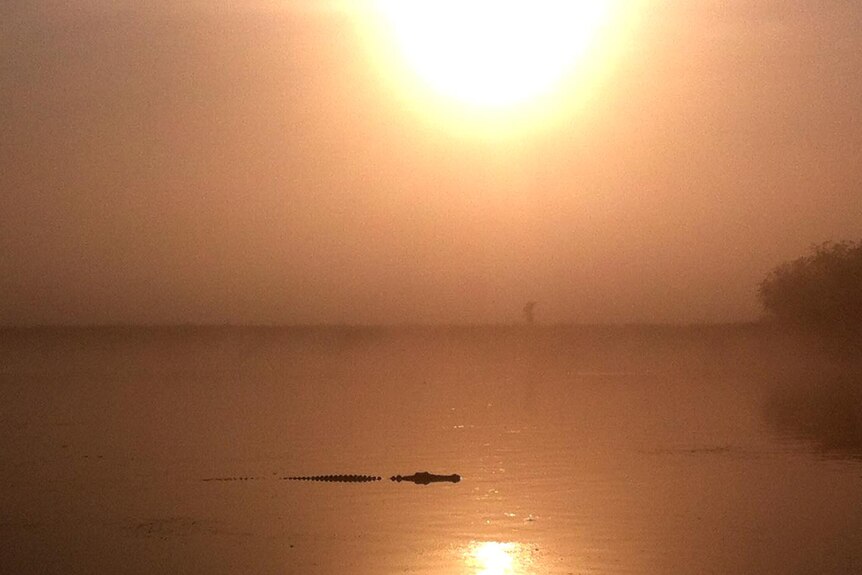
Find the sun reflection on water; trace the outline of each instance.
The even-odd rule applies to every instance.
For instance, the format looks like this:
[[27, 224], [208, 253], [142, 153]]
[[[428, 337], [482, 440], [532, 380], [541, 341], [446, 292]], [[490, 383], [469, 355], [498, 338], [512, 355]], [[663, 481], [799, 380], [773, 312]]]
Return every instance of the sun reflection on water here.
[[468, 568], [466, 573], [470, 575], [516, 575], [525, 574], [529, 559], [526, 548], [519, 544], [508, 542], [473, 542], [465, 551], [465, 563]]

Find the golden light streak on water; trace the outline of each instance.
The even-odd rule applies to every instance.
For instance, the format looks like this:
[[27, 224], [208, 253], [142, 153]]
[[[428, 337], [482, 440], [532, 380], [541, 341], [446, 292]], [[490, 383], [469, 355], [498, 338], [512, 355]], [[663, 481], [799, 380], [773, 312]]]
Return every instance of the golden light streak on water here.
[[465, 551], [464, 557], [468, 575], [519, 575], [527, 573], [526, 570], [531, 562], [527, 547], [520, 544], [511, 542], [477, 541], [472, 543]]

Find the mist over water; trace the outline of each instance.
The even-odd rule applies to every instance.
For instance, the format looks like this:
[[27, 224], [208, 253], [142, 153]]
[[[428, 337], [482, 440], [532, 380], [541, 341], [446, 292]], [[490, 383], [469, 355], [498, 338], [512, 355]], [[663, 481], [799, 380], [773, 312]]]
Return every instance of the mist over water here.
[[[842, 362], [814, 362], [816, 352], [760, 326], [674, 327], [297, 328], [126, 328], [6, 330], [0, 333], [0, 527], [2, 572], [371, 573], [851, 573], [862, 561], [862, 476], [858, 374]], [[422, 471], [461, 475], [461, 482], [419, 485], [387, 479]], [[347, 483], [285, 481], [284, 477], [346, 475], [382, 476], [382, 481]]]
[[[861, 210], [862, 2], [846, 0], [598, 2], [486, 2], [466, 15], [462, 2], [322, 0], [13, 2], [0, 2], [0, 557], [0, 574], [132, 573], [447, 574], [842, 574], [862, 572], [862, 246]], [[761, 322], [757, 325], [569, 327], [554, 324]], [[180, 323], [226, 327], [25, 328], [21, 326], [154, 325]], [[235, 327], [246, 324], [400, 325], [396, 327]], [[578, 36], [585, 51], [559, 61]], [[451, 323], [523, 326], [405, 327]]]

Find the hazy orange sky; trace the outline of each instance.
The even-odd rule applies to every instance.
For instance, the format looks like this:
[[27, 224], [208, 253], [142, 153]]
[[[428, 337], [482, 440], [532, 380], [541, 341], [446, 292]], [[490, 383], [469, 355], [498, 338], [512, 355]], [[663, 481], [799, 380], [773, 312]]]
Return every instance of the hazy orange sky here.
[[611, 71], [580, 112], [554, 125], [508, 137], [469, 137], [432, 122], [381, 79], [353, 16], [334, 2], [295, 1], [243, 3], [92, 0], [73, 2], [12, 0], [0, 4], [0, 323], [236, 322], [283, 323], [518, 322], [524, 301], [537, 300], [537, 319], [546, 322], [676, 322], [748, 320], [759, 316], [755, 287], [771, 266], [805, 252], [811, 242], [862, 238], [862, 3], [849, 0], [681, 0], [650, 3]]

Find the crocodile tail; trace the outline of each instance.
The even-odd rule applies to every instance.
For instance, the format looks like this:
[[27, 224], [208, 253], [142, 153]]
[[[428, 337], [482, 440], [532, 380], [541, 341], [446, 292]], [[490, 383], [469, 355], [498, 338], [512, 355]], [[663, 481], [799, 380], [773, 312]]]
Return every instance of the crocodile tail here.
[[329, 475], [307, 476], [293, 476], [283, 477], [282, 480], [299, 481], [333, 482], [356, 483], [380, 481], [382, 478], [378, 476], [349, 474], [351, 475]]

